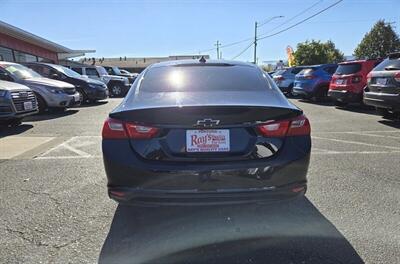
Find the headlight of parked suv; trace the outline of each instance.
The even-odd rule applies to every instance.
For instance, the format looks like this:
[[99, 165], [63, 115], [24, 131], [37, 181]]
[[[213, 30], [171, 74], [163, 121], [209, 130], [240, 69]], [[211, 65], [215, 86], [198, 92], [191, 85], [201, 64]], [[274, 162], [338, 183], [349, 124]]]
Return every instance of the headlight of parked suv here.
[[89, 87], [94, 89], [101, 88], [103, 88], [99, 85], [91, 84], [89, 84]]
[[7, 90], [0, 90], [0, 97], [5, 97], [7, 93]]
[[60, 89], [50, 89], [50, 93], [51, 92], [55, 94], [64, 94], [64, 91]]

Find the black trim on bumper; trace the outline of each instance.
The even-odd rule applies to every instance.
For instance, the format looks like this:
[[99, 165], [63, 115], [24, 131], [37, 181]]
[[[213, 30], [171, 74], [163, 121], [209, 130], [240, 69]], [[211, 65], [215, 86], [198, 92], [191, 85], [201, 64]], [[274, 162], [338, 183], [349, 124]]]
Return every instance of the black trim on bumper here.
[[329, 90], [328, 93], [328, 97], [332, 99], [333, 100], [342, 102], [347, 103], [352, 103], [361, 102], [362, 100], [362, 93], [360, 94], [355, 93], [345, 90]]
[[295, 183], [278, 188], [269, 188], [254, 190], [246, 190], [248, 189], [238, 190], [200, 191], [183, 191], [149, 190], [121, 187], [108, 187], [108, 194], [110, 198], [120, 203], [133, 204], [156, 205], [207, 205], [230, 204], [255, 203], [260, 202], [269, 202], [293, 198], [305, 194], [307, 187], [306, 182], [301, 182], [299, 183]]
[[396, 95], [379, 93], [366, 92], [363, 100], [366, 105], [374, 106], [375, 107], [384, 108], [396, 111], [400, 111], [400, 94]]

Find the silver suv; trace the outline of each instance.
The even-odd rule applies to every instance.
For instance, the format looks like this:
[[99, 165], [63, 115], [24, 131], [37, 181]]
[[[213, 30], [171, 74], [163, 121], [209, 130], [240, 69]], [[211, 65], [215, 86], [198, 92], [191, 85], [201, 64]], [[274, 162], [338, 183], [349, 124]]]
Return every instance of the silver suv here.
[[75, 66], [71, 68], [73, 70], [84, 76], [86, 76], [89, 78], [102, 81], [106, 84], [109, 90], [109, 95], [113, 97], [124, 97], [130, 88], [129, 78], [115, 75], [109, 75], [105, 68], [101, 66], [92, 66], [86, 65], [88, 66], [78, 66], [80, 67]]
[[45, 78], [32, 70], [20, 64], [8, 62], [0, 62], [0, 80], [15, 82], [25, 85], [32, 89], [36, 96], [38, 102], [39, 112], [42, 112], [48, 108], [53, 108], [64, 109], [70, 106], [79, 105], [81, 102], [80, 94], [76, 90], [74, 86], [65, 82]]
[[37, 113], [38, 109], [36, 97], [31, 89], [23, 85], [15, 83], [0, 80], [0, 124], [7, 124], [16, 125], [20, 123], [23, 117]]

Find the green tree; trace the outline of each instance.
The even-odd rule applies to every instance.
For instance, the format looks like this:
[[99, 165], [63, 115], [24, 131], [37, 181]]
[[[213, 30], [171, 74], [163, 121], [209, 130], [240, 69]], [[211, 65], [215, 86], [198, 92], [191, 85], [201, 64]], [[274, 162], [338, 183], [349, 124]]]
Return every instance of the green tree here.
[[334, 63], [339, 62], [344, 60], [344, 56], [342, 52], [336, 48], [334, 43], [329, 40], [324, 43], [320, 41], [313, 40], [309, 41], [307, 41], [297, 44], [297, 48], [294, 54], [296, 65], [311, 65], [329, 63]]
[[360, 59], [365, 58], [372, 58], [385, 57], [389, 53], [400, 50], [400, 41], [398, 35], [394, 31], [391, 25], [383, 21], [385, 20], [379, 20], [365, 36], [356, 48], [354, 52], [355, 56]]

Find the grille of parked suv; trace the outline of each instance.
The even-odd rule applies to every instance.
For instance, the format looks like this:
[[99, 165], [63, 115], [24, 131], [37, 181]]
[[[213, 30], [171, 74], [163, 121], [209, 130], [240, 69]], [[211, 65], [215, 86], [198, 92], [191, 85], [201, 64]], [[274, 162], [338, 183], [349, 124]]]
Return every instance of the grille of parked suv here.
[[75, 88], [64, 88], [63, 91], [67, 94], [71, 95], [75, 94], [76, 90]]
[[24, 108], [24, 102], [32, 102], [32, 110], [35, 110], [37, 106], [35, 105], [37, 104], [35, 96], [33, 92], [31, 91], [22, 91], [18, 92], [12, 92], [11, 95], [12, 100], [17, 112], [22, 112], [26, 111]]

